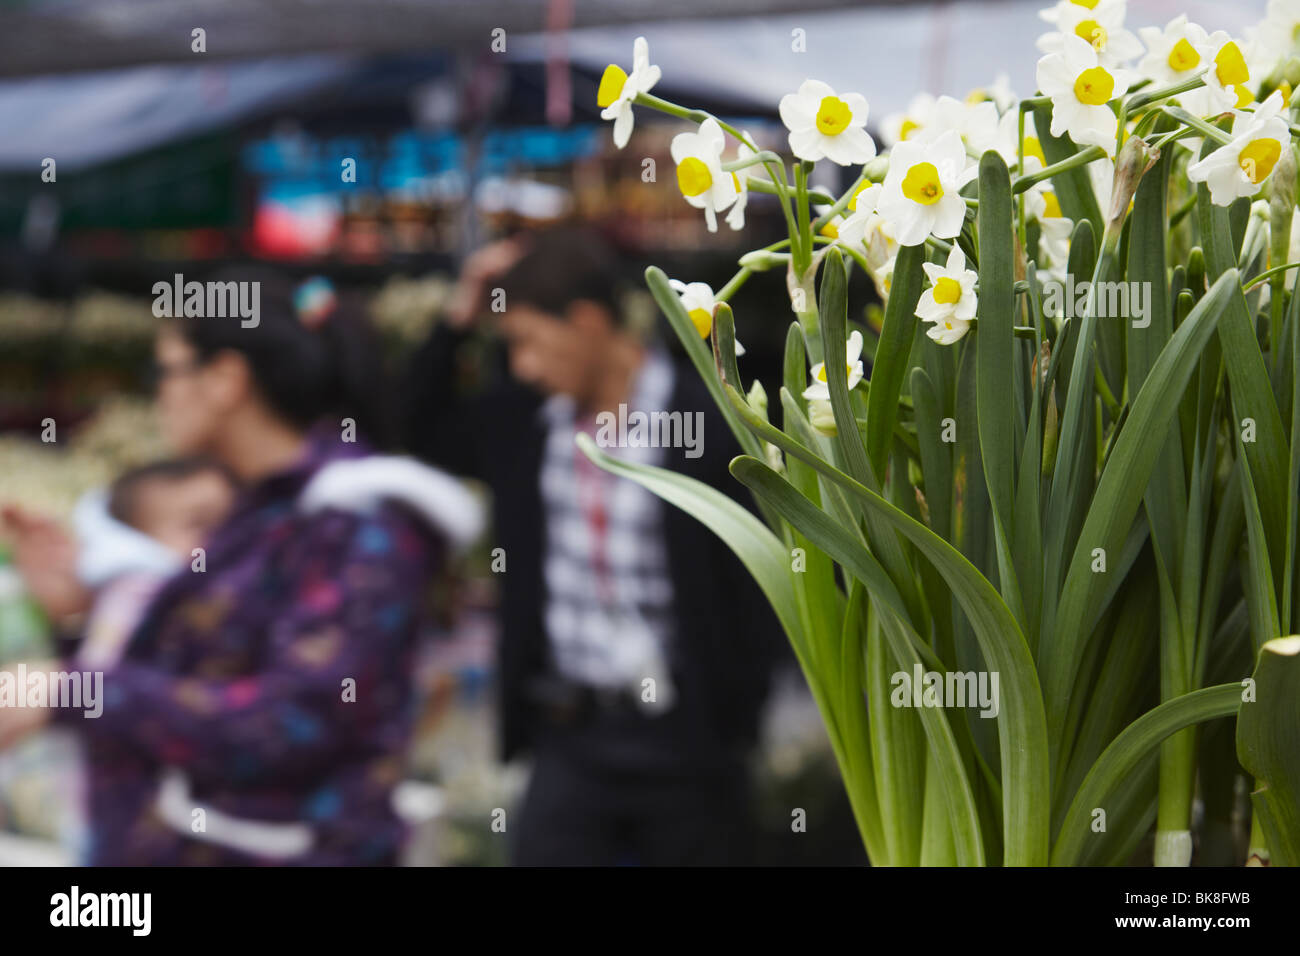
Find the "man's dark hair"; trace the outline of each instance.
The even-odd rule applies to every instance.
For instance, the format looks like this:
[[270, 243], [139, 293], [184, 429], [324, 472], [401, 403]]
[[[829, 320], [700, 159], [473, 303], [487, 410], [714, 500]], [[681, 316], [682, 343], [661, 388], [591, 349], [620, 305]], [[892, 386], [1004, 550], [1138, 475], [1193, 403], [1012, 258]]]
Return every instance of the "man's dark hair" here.
[[525, 236], [526, 251], [496, 283], [505, 293], [507, 303], [523, 303], [562, 318], [571, 304], [580, 300], [594, 302], [608, 311], [615, 325], [623, 323], [623, 308], [620, 300], [622, 260], [609, 240], [592, 228], [564, 226], [544, 229]]
[[108, 509], [110, 515], [119, 522], [134, 527], [138, 516], [139, 496], [144, 486], [153, 481], [172, 482], [183, 481], [202, 474], [211, 473], [235, 485], [235, 480], [229, 471], [220, 464], [210, 459], [196, 456], [158, 461], [127, 470], [112, 483], [109, 490]]

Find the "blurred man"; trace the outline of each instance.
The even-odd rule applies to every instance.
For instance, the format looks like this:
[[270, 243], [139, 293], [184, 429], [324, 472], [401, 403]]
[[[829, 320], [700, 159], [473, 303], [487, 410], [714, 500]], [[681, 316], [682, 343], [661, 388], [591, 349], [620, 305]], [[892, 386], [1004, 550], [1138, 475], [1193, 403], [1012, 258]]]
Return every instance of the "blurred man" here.
[[[513, 858], [518, 864], [727, 864], [748, 862], [751, 843], [749, 758], [780, 637], [774, 615], [742, 566], [712, 531], [638, 486], [592, 466], [573, 441], [582, 430], [607, 443], [618, 431], [599, 427], [621, 413], [668, 411], [703, 426], [687, 447], [608, 447], [608, 454], [677, 471], [734, 495], [743, 492], [726, 469], [737, 447], [694, 369], [676, 367], [666, 352], [625, 328], [618, 295], [619, 264], [597, 234], [564, 228], [485, 246], [468, 261], [445, 320], [414, 360], [408, 399], [408, 440], [418, 452], [450, 469], [482, 478], [494, 491], [496, 570], [502, 570], [500, 680], [503, 757], [533, 753], [533, 773], [520, 815], [509, 820]], [[505, 341], [507, 366], [467, 383], [473, 326], [485, 314]]]

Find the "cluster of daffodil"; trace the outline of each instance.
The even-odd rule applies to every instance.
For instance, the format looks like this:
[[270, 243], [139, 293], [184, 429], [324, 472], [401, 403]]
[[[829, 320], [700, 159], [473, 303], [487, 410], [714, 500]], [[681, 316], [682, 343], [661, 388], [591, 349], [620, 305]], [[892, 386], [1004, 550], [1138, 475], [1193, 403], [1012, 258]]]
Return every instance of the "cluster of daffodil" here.
[[[621, 149], [642, 106], [694, 123], [671, 141], [677, 189], [716, 232], [719, 216], [740, 231], [751, 194], [774, 196], [788, 234], [740, 257], [736, 274], [720, 289], [647, 270], [651, 290], [719, 404], [744, 453], [730, 467], [760, 503], [761, 522], [680, 476], [618, 461], [583, 443], [587, 455], [711, 524], [751, 569], [781, 619], [821, 708], [868, 852], [876, 863], [1125, 863], [1153, 830], [1156, 863], [1187, 866], [1209, 813], [1227, 814], [1237, 776], [1254, 778], [1250, 841], [1254, 859], [1300, 866], [1300, 636], [1300, 526], [1300, 217], [1296, 214], [1300, 0], [1270, 0], [1265, 20], [1239, 37], [1176, 17], [1161, 27], [1130, 27], [1124, 0], [1060, 0], [1042, 12], [1034, 95], [1017, 99], [1003, 79], [962, 99], [924, 94], [872, 126], [867, 97], [809, 78], [777, 104], [789, 148], [768, 149], [722, 119], [653, 95], [660, 76], [643, 38], [636, 41], [632, 72], [609, 66], [598, 99]], [[784, 271], [791, 312], [779, 405], [740, 381], [732, 296], [755, 272]], [[899, 699], [891, 674], [951, 674], [961, 665], [1001, 676], [996, 726], [916, 688]], [[883, 304], [862, 324], [850, 321], [847, 280], [855, 269], [869, 277]], [[1199, 742], [1196, 723], [1235, 715], [1236, 747]], [[820, 162], [849, 184], [834, 191], [811, 181]]]
[[[614, 121], [614, 141], [620, 149], [630, 140], [634, 103], [698, 121], [698, 129], [677, 134], [670, 147], [682, 198], [703, 212], [711, 232], [723, 210], [732, 229], [742, 229], [750, 189], [776, 193], [789, 216], [791, 265], [809, 267], [813, 245], [835, 244], [870, 274], [882, 298], [887, 297], [898, 248], [926, 243], [941, 251], [961, 235], [975, 201], [969, 190], [983, 152], [996, 149], [1013, 171], [1021, 172], [1023, 216], [1037, 231], [1036, 263], [1046, 275], [1063, 276], [1073, 227], [1043, 171], [1047, 164], [1029, 107], [1050, 100], [1050, 135], [1092, 147], [1068, 160], [1086, 166], [1099, 209], [1109, 208], [1116, 150], [1126, 134], [1148, 131], [1164, 104], [1177, 107], [1188, 124], [1181, 133], [1210, 134], [1222, 147], [1186, 169], [1190, 182], [1206, 182], [1219, 206], [1259, 192], [1290, 139], [1286, 110], [1292, 90], [1284, 78], [1268, 100], [1256, 105], [1251, 87], [1291, 51], [1286, 39], [1300, 20], [1300, 4], [1273, 0], [1266, 20], [1241, 39], [1206, 30], [1180, 15], [1161, 28], [1142, 27], [1137, 35], [1125, 28], [1126, 0], [1061, 0], [1039, 14], [1053, 29], [1039, 37], [1038, 96], [1019, 102], [1003, 80], [962, 100], [919, 93], [904, 112], [885, 117], [880, 130], [888, 148], [886, 164], [867, 167], [848, 193], [823, 208], [818, 236], [800, 235], [789, 205], [827, 194], [805, 184], [811, 164], [824, 159], [841, 166], [863, 166], [877, 157], [877, 144], [867, 130], [869, 103], [859, 92], [840, 92], [813, 78], [780, 100], [779, 111], [796, 164], [791, 187], [783, 161], [716, 118], [649, 95], [662, 73], [651, 63], [645, 38], [635, 40], [632, 72], [609, 64], [597, 90], [603, 118]], [[954, 244], [943, 268], [926, 266], [930, 282], [917, 311], [933, 341], [949, 346], [961, 340], [975, 320], [978, 289], [964, 254]], [[676, 283], [703, 338], [710, 334], [712, 307], [737, 289], [751, 266], [716, 296], [704, 282]], [[1143, 108], [1120, 129], [1125, 93], [1135, 90]], [[1235, 117], [1230, 133], [1206, 127], [1204, 120], [1229, 112]], [[753, 266], [782, 262], [780, 255], [753, 256]], [[804, 397], [822, 402], [816, 381]], [[726, 160], [728, 132], [735, 139], [735, 154]], [[774, 178], [758, 178], [755, 166], [773, 172]]]

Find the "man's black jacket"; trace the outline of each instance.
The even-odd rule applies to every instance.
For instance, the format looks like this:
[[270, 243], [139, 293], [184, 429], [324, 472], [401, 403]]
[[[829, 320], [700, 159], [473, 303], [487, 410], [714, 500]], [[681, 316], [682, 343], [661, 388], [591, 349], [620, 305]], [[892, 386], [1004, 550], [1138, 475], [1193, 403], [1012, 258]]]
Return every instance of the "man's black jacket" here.
[[[413, 357], [405, 385], [403, 424], [406, 445], [413, 453], [451, 472], [480, 479], [490, 487], [494, 501], [494, 547], [505, 548], [506, 571], [501, 577], [499, 669], [503, 760], [528, 750], [534, 743], [539, 720], [526, 689], [534, 678], [549, 673], [549, 644], [543, 623], [545, 517], [540, 500], [539, 477], [545, 437], [537, 396], [497, 370], [492, 382], [477, 388], [464, 384], [467, 335], [441, 324]], [[673, 679], [683, 704], [705, 717], [696, 742], [702, 753], [743, 749], [754, 742], [772, 668], [785, 646], [775, 615], [745, 568], [714, 532], [675, 507], [664, 504], [664, 533], [674, 594], [676, 621]], [[668, 411], [704, 412], [702, 455], [687, 459], [681, 449], [667, 449], [663, 465], [730, 494], [752, 509], [747, 493], [726, 469], [738, 450], [733, 436], [694, 369], [678, 366]]]

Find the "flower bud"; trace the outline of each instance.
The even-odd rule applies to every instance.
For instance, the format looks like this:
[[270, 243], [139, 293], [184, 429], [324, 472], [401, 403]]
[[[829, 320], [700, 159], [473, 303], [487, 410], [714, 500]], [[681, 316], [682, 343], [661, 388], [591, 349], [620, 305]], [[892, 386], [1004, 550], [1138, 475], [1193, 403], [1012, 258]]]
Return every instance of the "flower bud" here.
[[749, 405], [755, 412], [765, 420], [768, 420], [768, 398], [762, 383], [756, 378], [746, 397]]
[[826, 400], [811, 399], [808, 408], [810, 421], [813, 427], [820, 433], [829, 437], [837, 436], [838, 431], [830, 401]]
[[1114, 182], [1111, 197], [1111, 205], [1108, 215], [1103, 245], [1118, 243], [1120, 231], [1142, 177], [1159, 158], [1159, 150], [1153, 148], [1144, 140], [1136, 136], [1128, 136], [1116, 159]]
[[784, 267], [789, 259], [788, 255], [783, 255], [763, 249], [759, 249], [747, 253], [740, 257], [738, 263], [741, 267], [746, 268], [754, 272], [764, 272], [776, 267]]
[[764, 451], [767, 464], [771, 469], [779, 474], [785, 471], [784, 459], [781, 450], [773, 444], [768, 442], [764, 442]]
[[1269, 206], [1271, 232], [1269, 263], [1270, 267], [1280, 265], [1288, 261], [1292, 219], [1295, 211], [1297, 196], [1297, 162], [1294, 148], [1288, 144], [1282, 151], [1272, 173]]

